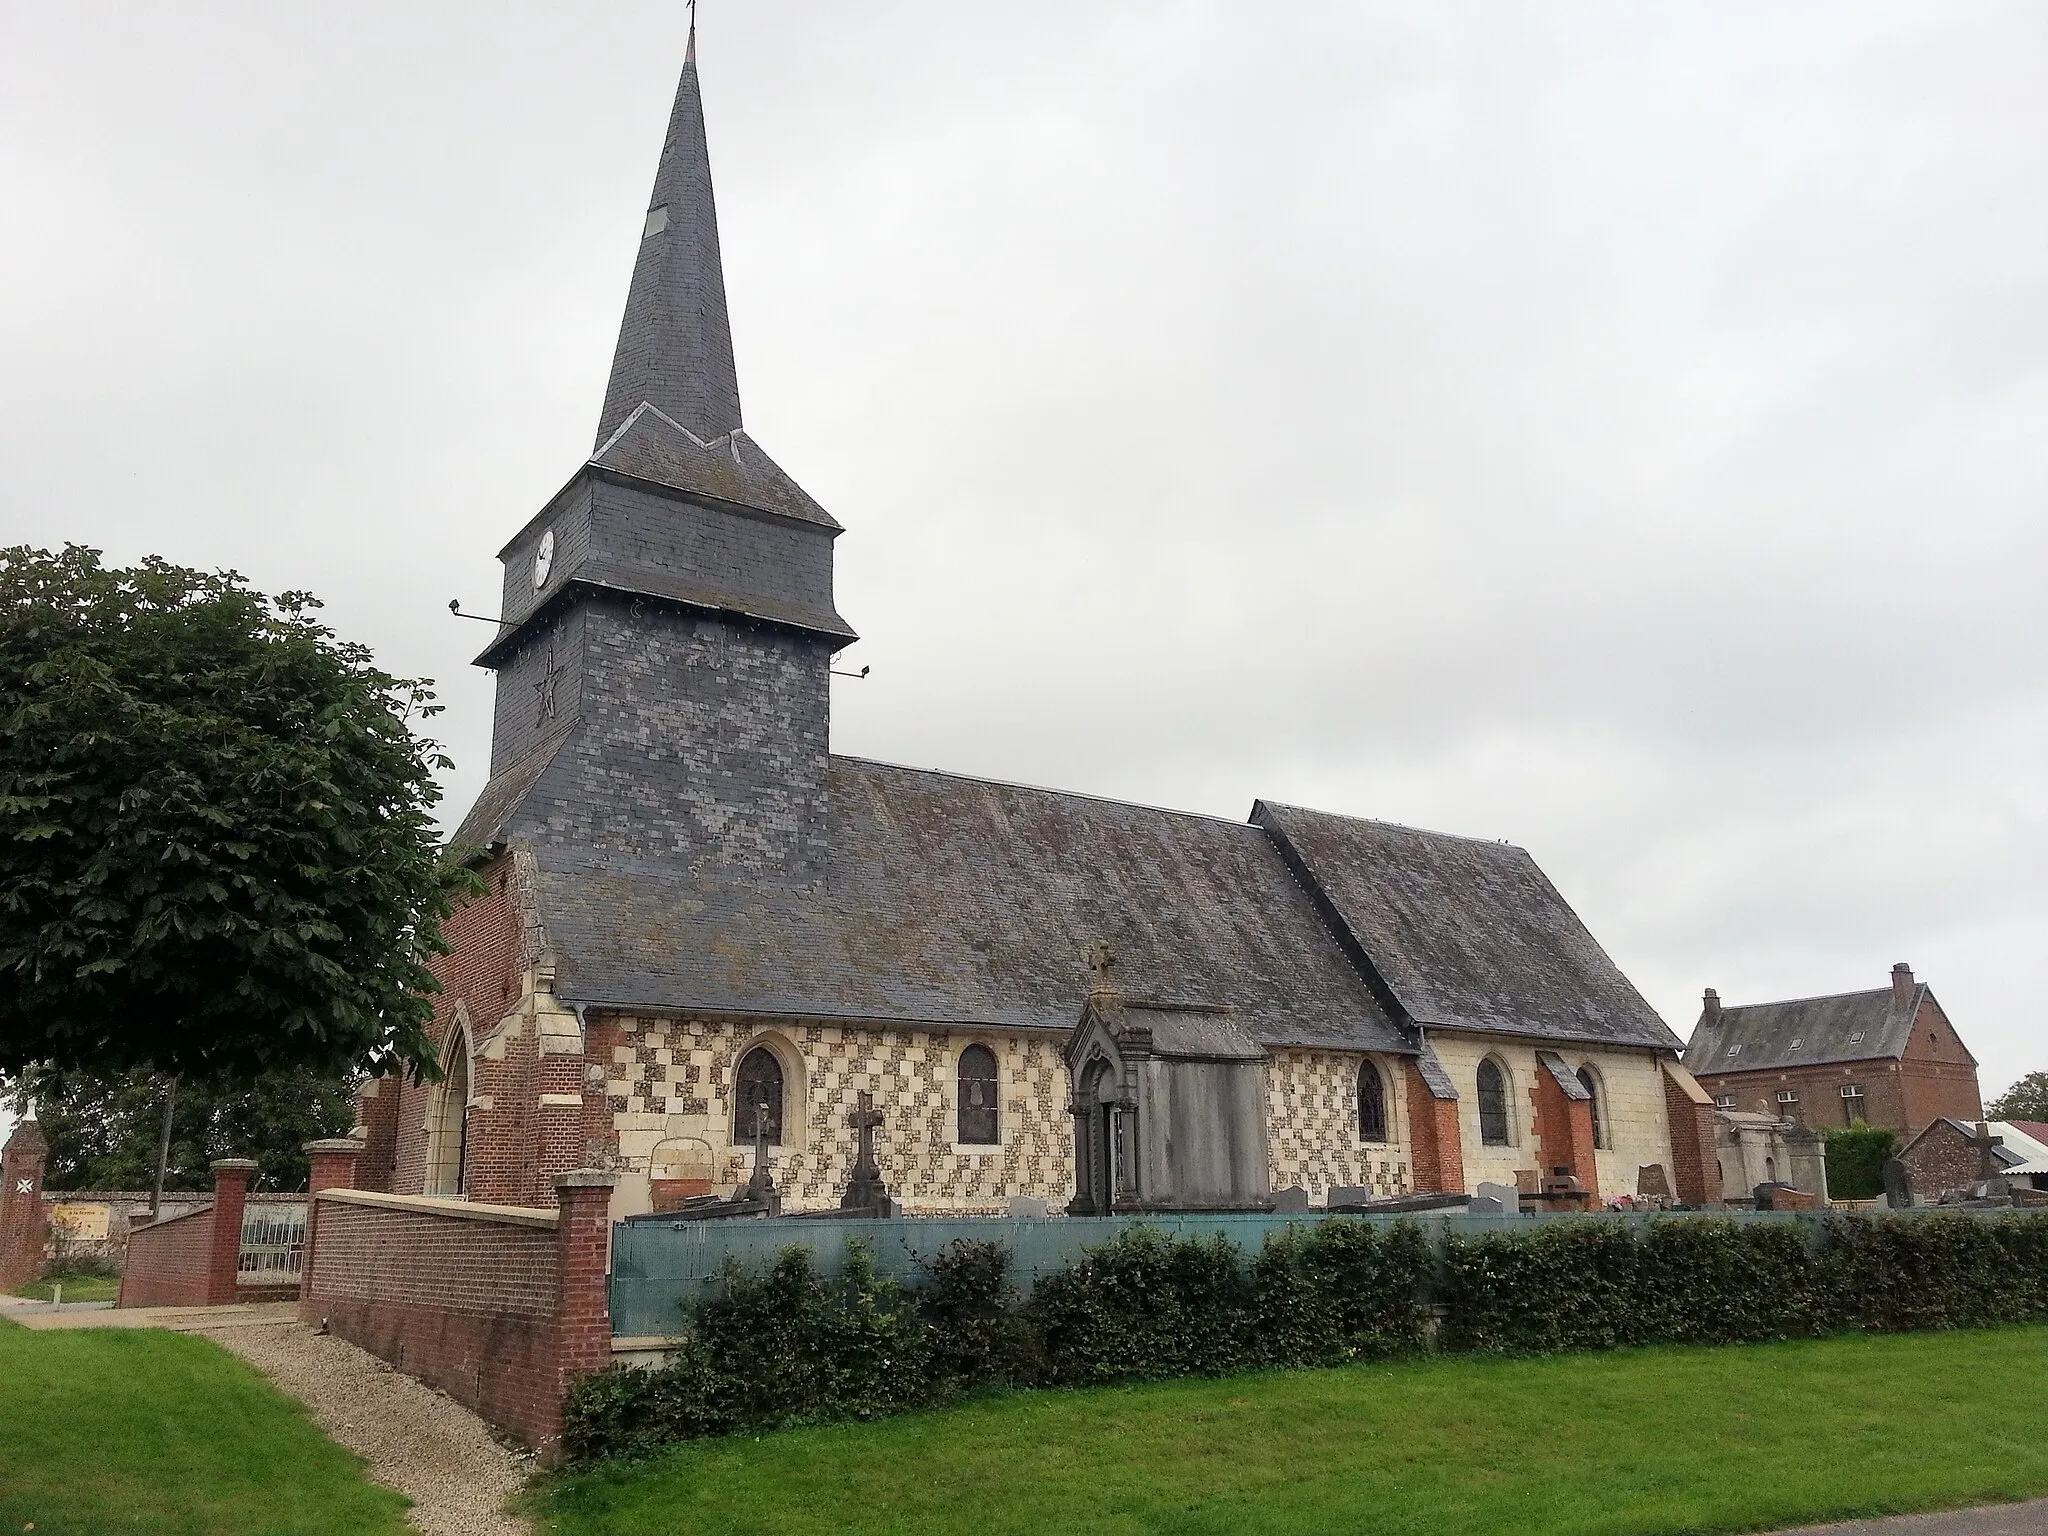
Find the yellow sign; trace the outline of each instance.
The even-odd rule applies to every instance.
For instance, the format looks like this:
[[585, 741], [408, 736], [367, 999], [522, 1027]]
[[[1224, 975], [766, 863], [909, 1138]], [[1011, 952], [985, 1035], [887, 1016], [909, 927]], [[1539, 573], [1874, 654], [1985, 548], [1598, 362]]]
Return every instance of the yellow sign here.
[[109, 1208], [102, 1203], [58, 1203], [49, 1210], [49, 1223], [71, 1241], [86, 1242], [102, 1242], [107, 1240], [109, 1229]]

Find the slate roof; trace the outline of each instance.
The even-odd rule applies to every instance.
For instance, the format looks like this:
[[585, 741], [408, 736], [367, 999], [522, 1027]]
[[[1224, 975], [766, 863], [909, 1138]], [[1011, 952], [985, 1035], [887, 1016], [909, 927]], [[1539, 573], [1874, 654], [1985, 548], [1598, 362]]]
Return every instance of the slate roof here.
[[834, 756], [830, 761], [831, 847], [823, 890], [736, 884], [655, 861], [626, 864], [543, 843], [536, 847], [544, 921], [557, 956], [559, 994], [573, 1003], [1068, 1031], [1091, 987], [1087, 950], [1107, 940], [1117, 957], [1117, 984], [1132, 994], [1221, 1004], [1260, 1043], [1414, 1054], [1414, 1048], [1379, 1005], [1263, 831], [1249, 824]]
[[671, 419], [654, 405], [641, 403], [597, 450], [590, 461], [597, 468], [747, 507], [787, 516], [836, 530], [842, 526], [806, 492], [740, 427], [707, 441]]
[[1702, 1016], [1685, 1051], [1684, 1065], [1696, 1075], [1723, 1075], [1733, 1072], [1900, 1057], [1909, 1043], [1913, 1022], [1929, 988], [1918, 982], [1903, 1007], [1892, 988], [1750, 1005], [1722, 1005], [1718, 1021]]
[[595, 442], [603, 445], [641, 402], [649, 402], [703, 441], [718, 439], [742, 423], [695, 47], [694, 23], [649, 203]]
[[1681, 1042], [1608, 956], [1526, 851], [1518, 847], [1260, 801], [1253, 819], [1270, 830], [1319, 889], [1402, 1010], [1422, 1026], [1676, 1051]]

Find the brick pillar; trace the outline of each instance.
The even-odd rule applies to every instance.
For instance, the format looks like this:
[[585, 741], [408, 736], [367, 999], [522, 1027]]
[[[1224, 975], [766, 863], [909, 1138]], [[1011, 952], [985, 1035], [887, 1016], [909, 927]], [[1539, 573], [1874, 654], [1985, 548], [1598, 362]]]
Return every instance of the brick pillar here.
[[605, 1367], [611, 1360], [611, 1334], [608, 1303], [610, 1200], [616, 1177], [609, 1171], [579, 1170], [555, 1175], [552, 1181], [558, 1210], [557, 1239], [558, 1267], [554, 1400], [548, 1409], [547, 1431], [537, 1449], [551, 1462], [560, 1458], [560, 1401], [575, 1379]]
[[37, 1277], [42, 1268], [47, 1221], [41, 1195], [48, 1148], [40, 1126], [32, 1113], [17, 1124], [0, 1155], [0, 1256], [0, 1290], [9, 1290]]
[[1440, 1099], [1424, 1077], [1417, 1062], [1409, 1058], [1404, 1067], [1412, 1152], [1412, 1182], [1417, 1193], [1464, 1193], [1465, 1185], [1457, 1099]]
[[1568, 1170], [1588, 1193], [1598, 1199], [1598, 1179], [1593, 1142], [1592, 1104], [1590, 1098], [1568, 1098], [1556, 1074], [1566, 1070], [1561, 1064], [1553, 1069], [1540, 1060], [1531, 1086], [1534, 1128], [1542, 1153], [1539, 1182], [1552, 1176], [1560, 1167]]
[[398, 1073], [370, 1078], [356, 1095], [356, 1131], [363, 1143], [363, 1153], [356, 1167], [352, 1187], [385, 1192], [391, 1191], [396, 1159], [402, 1079]]
[[319, 1207], [318, 1195], [323, 1189], [355, 1187], [359, 1160], [365, 1152], [364, 1142], [348, 1138], [312, 1140], [302, 1146], [309, 1160], [306, 1243], [302, 1259], [300, 1293], [302, 1297], [310, 1294], [310, 1285], [316, 1251]]
[[1671, 1152], [1673, 1192], [1681, 1205], [1718, 1208], [1723, 1202], [1713, 1099], [1681, 1064], [1667, 1059], [1661, 1063]]
[[220, 1158], [208, 1164], [216, 1181], [211, 1216], [211, 1234], [206, 1293], [206, 1305], [226, 1305], [236, 1301], [236, 1278], [240, 1253], [242, 1226], [248, 1188], [258, 1165], [250, 1159]]

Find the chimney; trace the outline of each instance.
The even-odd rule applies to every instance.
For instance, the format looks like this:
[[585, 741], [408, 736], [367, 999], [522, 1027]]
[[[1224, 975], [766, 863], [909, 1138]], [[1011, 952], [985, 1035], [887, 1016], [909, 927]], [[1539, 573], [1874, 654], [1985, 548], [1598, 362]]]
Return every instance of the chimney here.
[[1703, 1008], [1702, 1023], [1709, 1025], [1718, 1024], [1722, 1011], [1719, 995], [1715, 988], [1707, 987], [1703, 995]]
[[1898, 962], [1893, 966], [1891, 978], [1894, 1001], [1901, 1006], [1910, 1005], [1915, 989], [1915, 979], [1910, 965], [1905, 962]]

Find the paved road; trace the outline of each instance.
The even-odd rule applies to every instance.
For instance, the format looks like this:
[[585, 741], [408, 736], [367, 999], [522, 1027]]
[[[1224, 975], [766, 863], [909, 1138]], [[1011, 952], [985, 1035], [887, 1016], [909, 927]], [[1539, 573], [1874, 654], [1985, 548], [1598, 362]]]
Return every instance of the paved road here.
[[1799, 1532], [1781, 1532], [1777, 1536], [2048, 1536], [2048, 1499], [1986, 1508], [1801, 1528]]

